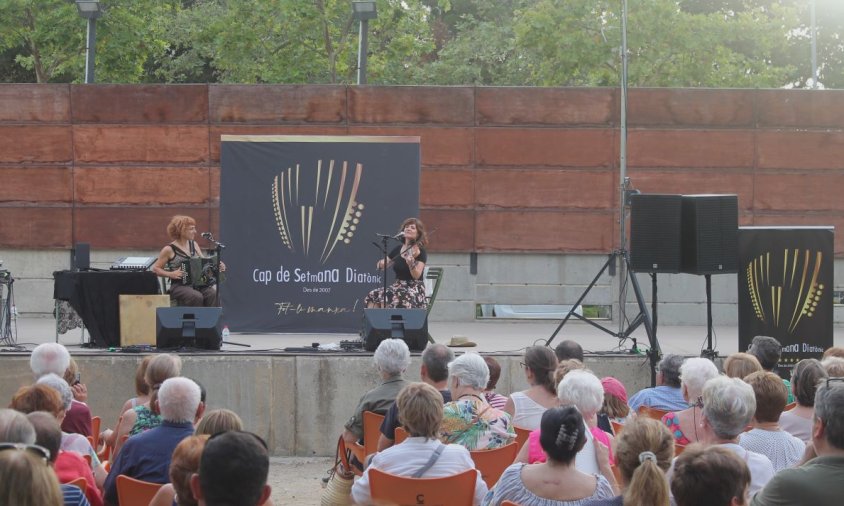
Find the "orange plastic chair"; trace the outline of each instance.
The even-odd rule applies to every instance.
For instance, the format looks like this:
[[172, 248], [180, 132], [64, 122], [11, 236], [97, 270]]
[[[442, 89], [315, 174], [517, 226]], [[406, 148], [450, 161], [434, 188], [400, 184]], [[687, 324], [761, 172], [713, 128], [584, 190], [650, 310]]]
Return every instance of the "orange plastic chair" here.
[[497, 482], [504, 470], [513, 463], [519, 450], [519, 446], [514, 442], [496, 449], [470, 451], [470, 454], [477, 470], [480, 471], [483, 479], [487, 483], [488, 488], [492, 488]]
[[620, 434], [624, 427], [624, 424], [614, 421], [610, 421], [611, 425], [614, 435], [617, 436]]
[[617, 484], [621, 486], [622, 480], [622, 476], [620, 468], [613, 464], [612, 466], [611, 464], [611, 469], [615, 478]]
[[101, 422], [101, 417], [97, 416], [92, 416], [92, 436], [90, 436], [91, 440], [92, 448], [96, 451], [98, 447], [100, 442], [99, 438], [100, 434]]
[[393, 475], [373, 468], [368, 470], [370, 483], [371, 497], [376, 504], [411, 505], [423, 504], [430, 505], [471, 506], [473, 502], [477, 473], [476, 469], [470, 469], [454, 475], [440, 478], [413, 478]]
[[686, 447], [686, 445], [680, 445], [675, 443], [675, 452], [674, 450], [675, 457], [680, 456], [678, 455], [682, 454]]
[[797, 402], [793, 402], [788, 404], [784, 407], [784, 411], [788, 411], [792, 409], [796, 406]]
[[658, 420], [661, 420], [663, 416], [669, 412], [668, 410], [663, 410], [649, 407], [644, 405], [639, 407], [638, 414], [644, 416]]
[[363, 463], [368, 455], [373, 454], [377, 452], [377, 445], [380, 435], [380, 428], [385, 416], [369, 411], [363, 413], [364, 444], [355, 443], [354, 445], [347, 445], [347, 447], [355, 456], [359, 462]]
[[520, 506], [519, 504], [508, 500], [504, 500], [506, 501], [500, 502], [501, 506]]
[[75, 479], [66, 483], [69, 485], [71, 485], [75, 486], [84, 492], [86, 492], [87, 488], [87, 480], [83, 477], [79, 477]]
[[406, 440], [409, 436], [408, 432], [402, 427], [397, 427], [394, 432], [394, 445], [399, 444]]
[[139, 480], [123, 475], [119, 475], [116, 480], [116, 485], [118, 497], [118, 501], [121, 506], [148, 506], [162, 484], [152, 483]]
[[89, 454], [84, 454], [82, 456], [88, 465], [90, 468], [92, 464], [92, 456]]
[[519, 449], [527, 442], [531, 430], [523, 427], [515, 426], [514, 424], [514, 429], [516, 433], [516, 439], [515, 441]]

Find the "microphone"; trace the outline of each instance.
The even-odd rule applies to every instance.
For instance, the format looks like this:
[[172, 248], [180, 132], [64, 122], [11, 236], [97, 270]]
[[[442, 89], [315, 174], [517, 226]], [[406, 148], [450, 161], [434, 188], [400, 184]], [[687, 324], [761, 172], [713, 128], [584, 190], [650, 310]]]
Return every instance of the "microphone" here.
[[213, 237], [212, 233], [208, 232], [203, 232], [205, 233], [201, 233], [201, 237], [202, 237], [210, 241], [213, 241]]
[[400, 232], [393, 236], [391, 236], [395, 239], [396, 239], [400, 240], [404, 238], [404, 232]]

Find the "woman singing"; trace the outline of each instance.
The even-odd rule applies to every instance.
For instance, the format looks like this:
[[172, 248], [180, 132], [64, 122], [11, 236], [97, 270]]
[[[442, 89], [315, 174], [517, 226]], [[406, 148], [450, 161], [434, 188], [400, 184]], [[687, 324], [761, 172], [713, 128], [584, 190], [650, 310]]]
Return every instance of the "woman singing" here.
[[385, 267], [383, 258], [375, 264], [378, 269], [386, 270], [391, 265], [396, 276], [395, 282], [386, 288], [386, 307], [383, 287], [370, 291], [365, 300], [367, 308], [426, 308], [427, 304], [423, 276], [425, 264], [427, 260], [427, 254], [424, 248], [427, 242], [424, 224], [418, 218], [408, 218], [402, 223], [401, 228], [404, 242], [388, 253], [389, 261]]
[[[175, 300], [178, 306], [211, 307], [219, 306], [216, 286], [207, 286], [197, 289], [190, 285], [184, 283], [182, 266], [183, 262], [193, 257], [203, 257], [203, 252], [194, 240], [196, 233], [196, 223], [194, 219], [188, 216], [174, 216], [167, 227], [167, 233], [174, 240], [162, 249], [151, 270], [157, 275], [168, 278], [171, 282], [170, 292], [171, 300]], [[220, 272], [225, 271], [225, 264], [220, 261]]]

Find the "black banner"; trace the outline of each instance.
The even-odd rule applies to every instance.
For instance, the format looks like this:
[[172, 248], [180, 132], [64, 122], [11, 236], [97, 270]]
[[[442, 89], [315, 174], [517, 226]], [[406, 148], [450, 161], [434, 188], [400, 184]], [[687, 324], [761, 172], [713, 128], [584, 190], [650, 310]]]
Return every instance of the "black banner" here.
[[738, 279], [739, 328], [739, 351], [746, 351], [755, 335], [766, 335], [778, 339], [783, 347], [780, 368], [780, 374], [787, 378], [793, 365], [805, 358], [819, 358], [825, 349], [833, 345], [833, 317], [834, 229], [830, 227], [740, 227], [738, 245], [740, 268]]
[[382, 274], [374, 267], [381, 254], [373, 242], [380, 244], [379, 234], [396, 234], [403, 219], [419, 215], [420, 150], [419, 137], [234, 136], [223, 135], [221, 152], [220, 236], [226, 247], [222, 256], [228, 270], [221, 291], [226, 324], [235, 332], [358, 332], [361, 327], [364, 298], [369, 291], [383, 283]]

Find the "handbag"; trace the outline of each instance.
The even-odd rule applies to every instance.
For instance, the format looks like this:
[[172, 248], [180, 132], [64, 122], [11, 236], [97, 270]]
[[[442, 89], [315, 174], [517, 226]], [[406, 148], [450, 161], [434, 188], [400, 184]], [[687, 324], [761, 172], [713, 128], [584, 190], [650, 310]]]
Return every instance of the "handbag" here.
[[346, 506], [352, 504], [351, 495], [351, 489], [354, 482], [354, 475], [350, 470], [351, 468], [349, 463], [344, 441], [341, 436], [337, 446], [337, 451], [335, 457], [335, 465], [330, 471], [330, 477], [321, 495], [320, 506]]

